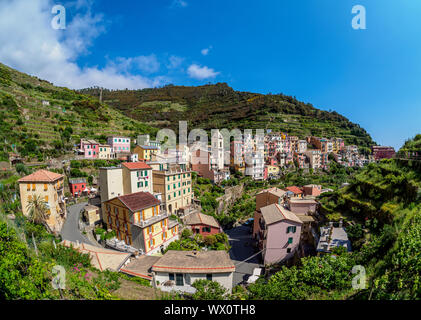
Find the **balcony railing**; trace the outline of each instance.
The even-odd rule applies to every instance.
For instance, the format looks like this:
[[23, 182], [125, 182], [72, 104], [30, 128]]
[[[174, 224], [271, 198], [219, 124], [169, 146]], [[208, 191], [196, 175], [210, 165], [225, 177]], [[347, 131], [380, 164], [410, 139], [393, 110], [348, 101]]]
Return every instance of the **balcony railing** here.
[[134, 224], [134, 225], [144, 228], [162, 220], [168, 217], [168, 213], [166, 212], [165, 212], [158, 215], [152, 217], [148, 219], [139, 221]]

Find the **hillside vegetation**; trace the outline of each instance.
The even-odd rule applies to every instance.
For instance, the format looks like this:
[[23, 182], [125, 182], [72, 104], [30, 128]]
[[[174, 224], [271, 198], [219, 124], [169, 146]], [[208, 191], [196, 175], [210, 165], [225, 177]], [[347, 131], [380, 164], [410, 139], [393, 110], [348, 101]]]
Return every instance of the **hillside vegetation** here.
[[[415, 299], [421, 299], [421, 261], [420, 257], [421, 247], [421, 161], [392, 159], [375, 164], [371, 164], [355, 175], [353, 182], [347, 187], [332, 193], [323, 195], [321, 199], [322, 208], [321, 212], [331, 220], [344, 219], [347, 232], [352, 244], [353, 253], [338, 251], [333, 255], [326, 255], [319, 257], [309, 257], [302, 259], [300, 264], [291, 268], [284, 267], [268, 280], [262, 279], [250, 288], [249, 297], [253, 299]], [[356, 264], [365, 267], [367, 278], [366, 289], [352, 289], [352, 281], [355, 276], [351, 271]], [[408, 141], [408, 145], [414, 145], [415, 139]]]
[[[169, 85], [162, 88], [135, 90], [103, 90], [103, 98], [105, 102], [113, 106], [132, 118], [148, 122], [151, 125], [162, 128], [167, 127], [177, 130], [179, 120], [187, 120], [190, 127], [198, 127], [206, 129], [222, 128], [257, 129], [269, 129], [286, 132], [292, 135], [303, 137], [310, 135], [326, 137], [343, 137], [347, 144], [355, 144], [365, 148], [375, 144], [367, 132], [358, 125], [353, 123], [338, 113], [323, 111], [315, 108], [310, 104], [303, 103], [292, 97], [281, 94], [267, 95], [235, 91], [225, 83], [195, 87], [177, 86]], [[100, 96], [100, 88], [91, 88], [80, 91], [95, 97]]]
[[104, 104], [99, 103], [97, 99], [76, 92], [67, 88], [57, 87], [46, 81], [19, 72], [0, 63], [0, 151], [0, 161], [7, 160], [7, 152], [13, 151], [13, 144], [23, 156], [42, 160], [45, 155], [54, 156], [72, 148], [74, 144], [79, 142], [81, 137], [96, 138], [104, 143], [107, 136], [113, 134], [135, 136], [140, 133], [155, 133], [156, 129], [135, 120], [129, 118], [117, 110]]

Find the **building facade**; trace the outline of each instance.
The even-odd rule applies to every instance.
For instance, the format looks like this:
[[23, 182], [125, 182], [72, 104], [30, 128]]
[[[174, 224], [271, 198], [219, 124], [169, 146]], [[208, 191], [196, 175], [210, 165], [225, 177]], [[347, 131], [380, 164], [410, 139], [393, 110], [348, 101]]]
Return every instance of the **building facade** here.
[[120, 240], [131, 246], [140, 250], [146, 254], [151, 254], [159, 252], [166, 247], [173, 241], [178, 240], [178, 222], [169, 219], [167, 212], [161, 210], [160, 201], [151, 194], [146, 192], [140, 192], [117, 197], [103, 203], [103, 217], [108, 229], [112, 229], [116, 233], [116, 237]]
[[19, 185], [22, 210], [23, 214], [27, 217], [30, 216], [30, 211], [31, 209], [29, 204], [34, 197], [40, 197], [45, 203], [47, 209], [46, 216], [46, 221], [52, 232], [56, 233], [60, 232], [66, 218], [66, 204], [64, 198], [64, 176], [56, 173], [45, 170], [39, 170], [32, 174], [18, 180]]

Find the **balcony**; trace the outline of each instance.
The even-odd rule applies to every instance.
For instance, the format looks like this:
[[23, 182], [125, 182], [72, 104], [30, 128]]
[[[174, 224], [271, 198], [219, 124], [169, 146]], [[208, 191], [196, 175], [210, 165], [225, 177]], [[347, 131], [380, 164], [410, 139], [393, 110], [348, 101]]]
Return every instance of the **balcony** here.
[[169, 213], [165, 212], [158, 215], [152, 217], [146, 220], [144, 220], [134, 223], [134, 225], [139, 227], [141, 228], [145, 228], [158, 222], [166, 218], [168, 218], [168, 214]]

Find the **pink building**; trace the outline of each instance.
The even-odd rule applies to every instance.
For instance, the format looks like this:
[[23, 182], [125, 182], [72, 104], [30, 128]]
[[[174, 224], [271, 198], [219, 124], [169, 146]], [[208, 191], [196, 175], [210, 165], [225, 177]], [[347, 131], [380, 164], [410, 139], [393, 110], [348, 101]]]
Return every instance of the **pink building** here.
[[94, 140], [87, 140], [81, 139], [80, 148], [83, 153], [84, 153], [84, 157], [87, 159], [97, 159], [99, 155], [99, 143]]
[[295, 214], [282, 206], [278, 204], [271, 204], [255, 212], [254, 218], [256, 223], [254, 224], [253, 235], [258, 242], [259, 249], [263, 250], [262, 254], [265, 266], [283, 261], [293, 257], [294, 253], [298, 250], [300, 242], [302, 222]]
[[113, 137], [108, 137], [107, 142], [107, 144], [111, 146], [113, 149], [115, 153], [130, 153], [131, 145], [131, 143], [130, 138], [119, 136], [111, 136]]

